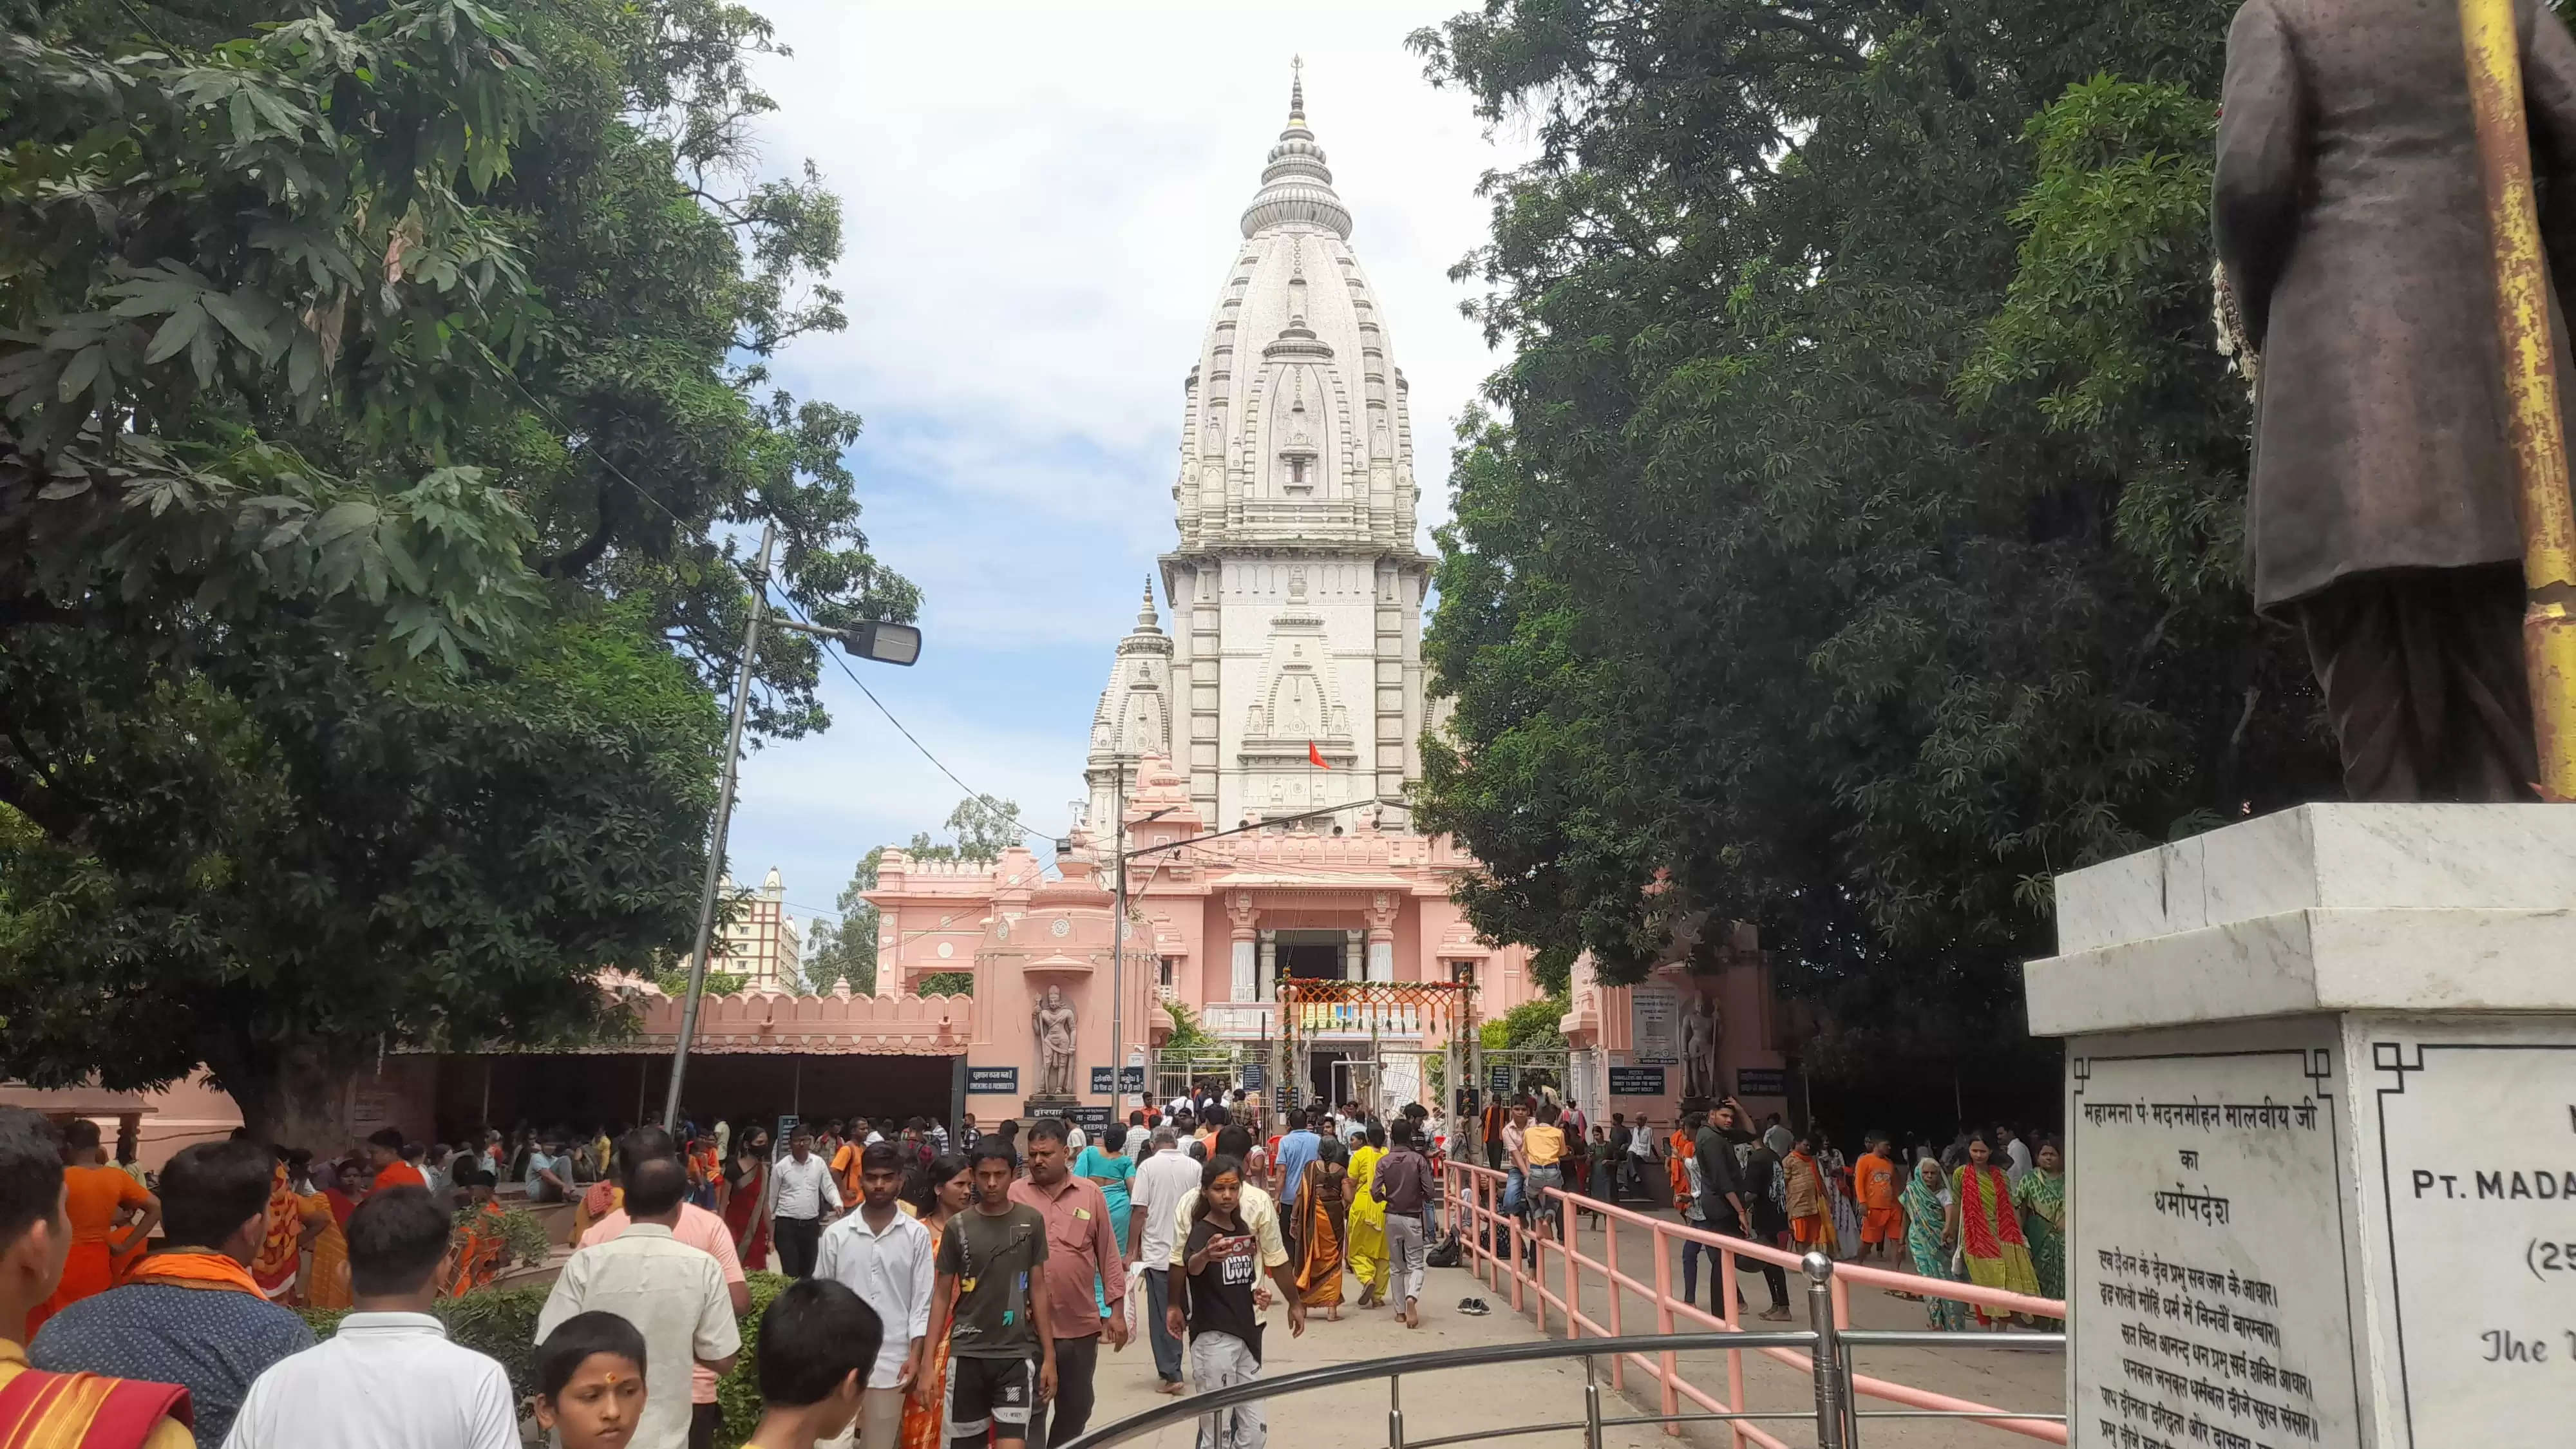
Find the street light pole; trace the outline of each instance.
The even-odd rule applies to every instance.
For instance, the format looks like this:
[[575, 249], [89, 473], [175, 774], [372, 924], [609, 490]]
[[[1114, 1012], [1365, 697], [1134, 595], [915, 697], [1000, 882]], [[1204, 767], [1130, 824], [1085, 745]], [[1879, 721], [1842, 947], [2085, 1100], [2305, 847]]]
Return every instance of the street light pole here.
[[759, 637], [768, 611], [766, 595], [775, 524], [765, 522], [758, 557], [752, 576], [753, 596], [738, 668], [720, 780], [719, 796], [704, 878], [692, 960], [665, 1103], [664, 1124], [676, 1137], [687, 1058], [699, 1014], [710, 949], [717, 895], [725, 860], [729, 821], [736, 785], [737, 767]]
[[1124, 762], [1114, 763], [1112, 807], [1115, 817], [1112, 860], [1115, 872], [1115, 917], [1113, 936], [1112, 1082], [1110, 1115], [1113, 1125], [1122, 1119], [1124, 1058], [1123, 1031], [1123, 946], [1128, 923], [1127, 866], [1124, 843]]

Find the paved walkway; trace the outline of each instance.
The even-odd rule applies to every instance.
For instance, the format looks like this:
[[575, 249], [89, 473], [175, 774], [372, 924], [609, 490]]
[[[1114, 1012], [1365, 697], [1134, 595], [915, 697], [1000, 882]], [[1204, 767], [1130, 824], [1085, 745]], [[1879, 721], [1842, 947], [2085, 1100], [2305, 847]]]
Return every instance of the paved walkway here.
[[[1385, 1311], [1361, 1312], [1345, 1304], [1340, 1322], [1313, 1321], [1303, 1339], [1289, 1339], [1281, 1310], [1271, 1310], [1266, 1375], [1275, 1376], [1322, 1365], [1443, 1349], [1535, 1340], [1531, 1316], [1511, 1312], [1508, 1288], [1493, 1292], [1465, 1270], [1431, 1270], [1422, 1330], [1409, 1333]], [[1569, 1358], [1538, 1363], [1454, 1370], [1408, 1379], [1404, 1386], [1407, 1438], [1415, 1440], [1579, 1419], [1582, 1412], [1583, 1360]], [[2014, 1409], [2052, 1413], [2060, 1410], [2064, 1359], [2055, 1351], [1867, 1350], [1857, 1367], [1869, 1374]], [[1284, 1449], [1367, 1449], [1387, 1443], [1386, 1394], [1381, 1381], [1270, 1400], [1270, 1441]], [[1867, 1449], [2013, 1449], [2040, 1441], [1984, 1426], [1952, 1420], [1866, 1420], [1860, 1438]], [[1095, 1428], [1168, 1401], [1153, 1392], [1151, 1353], [1139, 1342], [1100, 1360]], [[1813, 1383], [1804, 1372], [1751, 1352], [1742, 1355], [1749, 1408], [1811, 1411]], [[1911, 1330], [1925, 1326], [1923, 1306], [1872, 1290], [1852, 1294], [1855, 1327]], [[1713, 1449], [1731, 1438], [1716, 1425], [1697, 1424], [1678, 1442], [1651, 1425], [1609, 1430], [1603, 1442], [1618, 1449], [1685, 1444]], [[1620, 1232], [1621, 1269], [1643, 1282], [1653, 1281], [1650, 1234], [1631, 1225]], [[1726, 1353], [1681, 1355], [1684, 1378], [1714, 1393], [1723, 1393]], [[1654, 1379], [1633, 1368], [1626, 1373], [1625, 1410], [1614, 1397], [1604, 1407], [1609, 1415], [1655, 1411]], [[1623, 1330], [1653, 1333], [1657, 1316], [1645, 1296], [1626, 1291], [1620, 1301]], [[1794, 1420], [1766, 1422], [1767, 1430], [1799, 1449], [1814, 1443], [1813, 1427]], [[1181, 1424], [1131, 1442], [1161, 1449], [1186, 1449], [1194, 1430]], [[1584, 1298], [1585, 1316], [1607, 1324], [1610, 1298], [1596, 1279]], [[1501, 1441], [1558, 1448], [1582, 1443], [1571, 1430]], [[1493, 1305], [1488, 1317], [1462, 1316], [1455, 1305], [1471, 1293]], [[1581, 1249], [1598, 1261], [1604, 1248], [1598, 1227], [1584, 1228]], [[1744, 1278], [1758, 1308], [1766, 1292], [1758, 1274]], [[1793, 1283], [1796, 1316], [1785, 1327], [1804, 1327], [1806, 1315]], [[1561, 1315], [1550, 1313], [1550, 1337], [1565, 1334]], [[1746, 1316], [1747, 1328], [1771, 1327]]]
[[[1361, 1311], [1344, 1304], [1339, 1322], [1311, 1321], [1303, 1338], [1288, 1337], [1284, 1311], [1274, 1306], [1268, 1316], [1266, 1377], [1345, 1362], [1536, 1339], [1535, 1327], [1499, 1302], [1488, 1317], [1461, 1316], [1455, 1304], [1471, 1292], [1493, 1301], [1465, 1272], [1432, 1269], [1421, 1329], [1409, 1332], [1387, 1310]], [[1543, 1423], [1580, 1420], [1584, 1408], [1581, 1358], [1454, 1370], [1402, 1382], [1409, 1441]], [[1387, 1391], [1382, 1381], [1268, 1400], [1269, 1442], [1277, 1449], [1370, 1449], [1387, 1444]], [[1170, 1401], [1155, 1392], [1151, 1350], [1141, 1341], [1100, 1357], [1093, 1428]], [[1606, 1431], [1603, 1443], [1613, 1449], [1652, 1449], [1673, 1444], [1650, 1425]], [[1129, 1442], [1161, 1449], [1186, 1449], [1193, 1441], [1193, 1424], [1180, 1424]], [[1579, 1431], [1518, 1436], [1498, 1443], [1572, 1449], [1583, 1442]], [[1346, 1279], [1346, 1292], [1356, 1297], [1356, 1284]], [[1604, 1413], [1621, 1413], [1612, 1401]]]

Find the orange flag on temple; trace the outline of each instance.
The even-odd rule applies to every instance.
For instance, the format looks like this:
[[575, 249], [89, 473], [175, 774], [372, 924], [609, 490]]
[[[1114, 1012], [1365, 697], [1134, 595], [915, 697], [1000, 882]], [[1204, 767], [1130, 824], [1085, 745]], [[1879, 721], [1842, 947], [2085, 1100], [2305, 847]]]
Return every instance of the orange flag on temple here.
[[1331, 768], [1321, 755], [1315, 743], [1310, 740], [1309, 745], [1309, 752], [1310, 762], [1317, 767], [1327, 769]]

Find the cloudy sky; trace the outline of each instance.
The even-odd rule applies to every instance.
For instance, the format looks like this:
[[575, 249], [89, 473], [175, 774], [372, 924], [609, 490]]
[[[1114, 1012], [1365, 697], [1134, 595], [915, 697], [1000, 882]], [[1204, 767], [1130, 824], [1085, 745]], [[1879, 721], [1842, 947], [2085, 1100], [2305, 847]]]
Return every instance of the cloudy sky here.
[[[1238, 219], [1284, 119], [1291, 55], [1304, 55], [1308, 116], [1356, 220], [1353, 243], [1385, 307], [1394, 359], [1409, 377], [1425, 519], [1445, 518], [1450, 425], [1498, 360], [1458, 309], [1469, 293], [1445, 272], [1487, 234], [1478, 177], [1527, 153], [1523, 134], [1486, 135], [1461, 94], [1431, 88], [1404, 37], [1460, 8], [1459, 0], [1307, 0], [1293, 7], [1230, 3], [882, 3], [878, 0], [755, 0], [795, 53], [762, 72], [781, 109], [764, 120], [763, 166], [784, 173], [812, 158], [845, 203], [847, 332], [794, 343], [776, 368], [785, 386], [862, 411], [868, 430], [851, 453], [873, 551], [922, 587], [925, 655], [912, 670], [859, 665], [885, 705], [974, 790], [1011, 798], [1041, 836], [1061, 833], [1079, 796], [1089, 718], [1158, 553], [1170, 546], [1182, 385], [1239, 239]], [[834, 670], [826, 670], [829, 733], [760, 750], [746, 761], [730, 843], [734, 872], [751, 880], [778, 866], [794, 915], [825, 914], [867, 848], [939, 826], [964, 793]]]

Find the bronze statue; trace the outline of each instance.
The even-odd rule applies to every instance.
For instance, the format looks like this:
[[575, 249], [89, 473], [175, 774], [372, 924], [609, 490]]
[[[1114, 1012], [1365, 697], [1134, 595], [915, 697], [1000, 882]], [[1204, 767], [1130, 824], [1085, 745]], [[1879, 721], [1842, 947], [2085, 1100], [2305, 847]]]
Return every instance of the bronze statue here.
[[[2407, 0], [2247, 0], [2230, 29], [2213, 201], [2214, 238], [2251, 347], [2261, 354], [2248, 525], [2256, 606], [2301, 626], [2338, 740], [2349, 796], [2367, 801], [2532, 799], [2537, 766], [2520, 631], [2525, 601], [2516, 471], [2497, 328], [2493, 256], [2460, 27], [2452, 4]], [[2544, 238], [2553, 254], [2576, 238], [2576, 43], [2548, 5], [2517, 0], [2526, 106]], [[2563, 409], [2574, 399], [2562, 316], [2552, 328]]]

